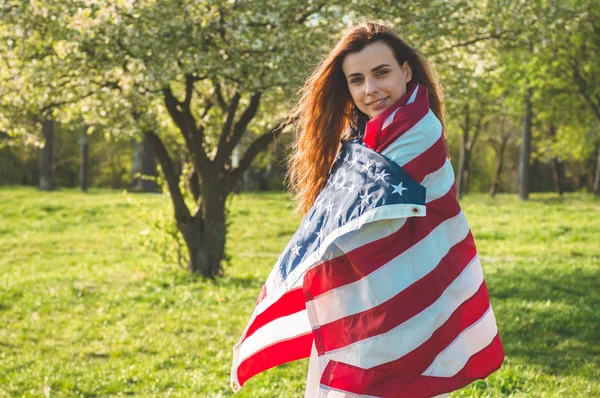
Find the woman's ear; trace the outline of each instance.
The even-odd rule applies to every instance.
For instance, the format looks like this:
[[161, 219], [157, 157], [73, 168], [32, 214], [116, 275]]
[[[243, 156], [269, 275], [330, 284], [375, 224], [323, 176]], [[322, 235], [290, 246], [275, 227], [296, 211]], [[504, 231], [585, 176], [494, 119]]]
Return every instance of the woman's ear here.
[[412, 68], [408, 62], [409, 61], [405, 61], [402, 65], [402, 67], [404, 70], [407, 77], [407, 83], [411, 81], [412, 79]]

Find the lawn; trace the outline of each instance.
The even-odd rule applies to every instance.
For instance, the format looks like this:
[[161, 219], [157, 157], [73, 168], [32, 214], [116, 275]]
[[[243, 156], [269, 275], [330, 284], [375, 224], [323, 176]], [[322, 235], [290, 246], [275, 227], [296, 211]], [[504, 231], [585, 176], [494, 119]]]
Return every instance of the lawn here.
[[[228, 384], [232, 349], [244, 328], [264, 279], [299, 222], [286, 195], [279, 193], [233, 195], [229, 203], [230, 225], [227, 250], [231, 257], [225, 268], [225, 276], [217, 281], [206, 281], [189, 275], [176, 264], [141, 246], [155, 237], [151, 224], [168, 214], [168, 200], [160, 195], [137, 195], [111, 191], [92, 191], [86, 194], [70, 190], [46, 193], [24, 188], [2, 188], [0, 194], [0, 397], [233, 397]], [[494, 200], [482, 195], [469, 195], [462, 203], [477, 243], [507, 357], [502, 369], [490, 377], [455, 393], [451, 397], [600, 397], [600, 202], [589, 195], [571, 194], [561, 198], [553, 194], [535, 194], [528, 203], [520, 203], [514, 195], [501, 195]], [[301, 361], [276, 368], [249, 380], [237, 397], [302, 397], [307, 361]]]

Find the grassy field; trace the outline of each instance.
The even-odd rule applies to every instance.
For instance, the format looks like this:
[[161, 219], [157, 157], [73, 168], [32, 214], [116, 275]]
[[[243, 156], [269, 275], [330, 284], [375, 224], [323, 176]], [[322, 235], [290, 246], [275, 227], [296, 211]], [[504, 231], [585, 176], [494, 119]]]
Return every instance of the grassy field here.
[[[120, 396], [163, 397], [232, 397], [228, 384], [232, 348], [246, 324], [262, 283], [300, 220], [291, 214], [291, 206], [284, 194], [275, 193], [235, 195], [230, 202], [231, 225], [227, 247], [231, 258], [223, 278], [214, 283], [190, 276], [175, 264], [165, 264], [159, 255], [140, 248], [140, 242], [148, 238], [148, 221], [162, 217], [168, 204], [161, 195], [131, 195], [109, 191], [93, 191], [87, 194], [66, 190], [44, 194], [32, 189], [0, 188], [0, 397], [105, 397]], [[506, 362], [499, 372], [456, 393], [451, 397], [600, 397], [600, 202], [586, 195], [534, 195], [528, 203], [519, 203], [515, 196], [500, 196], [495, 200], [473, 194], [462, 202], [477, 242], [506, 354]], [[249, 380], [237, 397], [302, 397], [307, 362], [301, 361], [276, 368]]]

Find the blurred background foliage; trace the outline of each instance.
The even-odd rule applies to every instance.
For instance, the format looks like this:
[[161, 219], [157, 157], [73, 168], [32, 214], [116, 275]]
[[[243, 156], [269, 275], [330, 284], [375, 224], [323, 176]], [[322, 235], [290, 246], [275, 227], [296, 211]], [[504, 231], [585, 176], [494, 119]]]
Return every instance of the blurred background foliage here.
[[[149, 128], [161, 137], [180, 175], [192, 157], [165, 103], [164, 88], [169, 88], [178, 99], [185, 96], [186, 76], [194, 79], [190, 109], [199, 126], [204, 128], [204, 145], [209, 156], [215, 156], [217, 144], [227, 118], [227, 105], [238, 94], [240, 106], [248, 106], [254, 93], [261, 92], [259, 108], [230, 157], [234, 165], [257, 136], [290, 111], [303, 80], [337, 39], [343, 29], [365, 19], [389, 22], [435, 65], [446, 93], [448, 142], [459, 179], [466, 180], [460, 192], [516, 192], [518, 188], [518, 162], [527, 102], [531, 102], [531, 191], [597, 191], [600, 168], [600, 4], [592, 0], [546, 1], [460, 1], [431, 0], [399, 3], [385, 0], [323, 1], [290, 1], [186, 0], [55, 1], [45, 0], [17, 1], [1, 0], [0, 9], [0, 185], [39, 185], [41, 170], [50, 168], [51, 187], [74, 187], [80, 184], [83, 140], [87, 146], [87, 185], [97, 187], [157, 190], [156, 184], [139, 184], [140, 173], [155, 176], [158, 168], [150, 146], [144, 144], [141, 132]], [[284, 190], [285, 161], [291, 137], [289, 129], [257, 156], [238, 184], [238, 190]], [[49, 138], [52, 142], [50, 162], [39, 159]], [[53, 136], [43, 135], [44, 120], [53, 120]]]

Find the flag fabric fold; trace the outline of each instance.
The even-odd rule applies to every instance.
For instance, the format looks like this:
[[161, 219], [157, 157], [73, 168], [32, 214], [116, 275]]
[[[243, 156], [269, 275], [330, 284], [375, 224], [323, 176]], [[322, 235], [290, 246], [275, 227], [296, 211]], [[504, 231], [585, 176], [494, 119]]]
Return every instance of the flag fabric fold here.
[[470, 229], [457, 201], [452, 168], [449, 162], [441, 124], [429, 107], [427, 88], [413, 83], [404, 98], [367, 123], [364, 137], [343, 143], [326, 185], [279, 258], [261, 291], [253, 314], [235, 349], [230, 382], [235, 392], [251, 377], [274, 366], [309, 356], [314, 343], [322, 371], [317, 397], [430, 397], [460, 388], [479, 378], [484, 378], [499, 367], [503, 359], [503, 353], [478, 256]]

